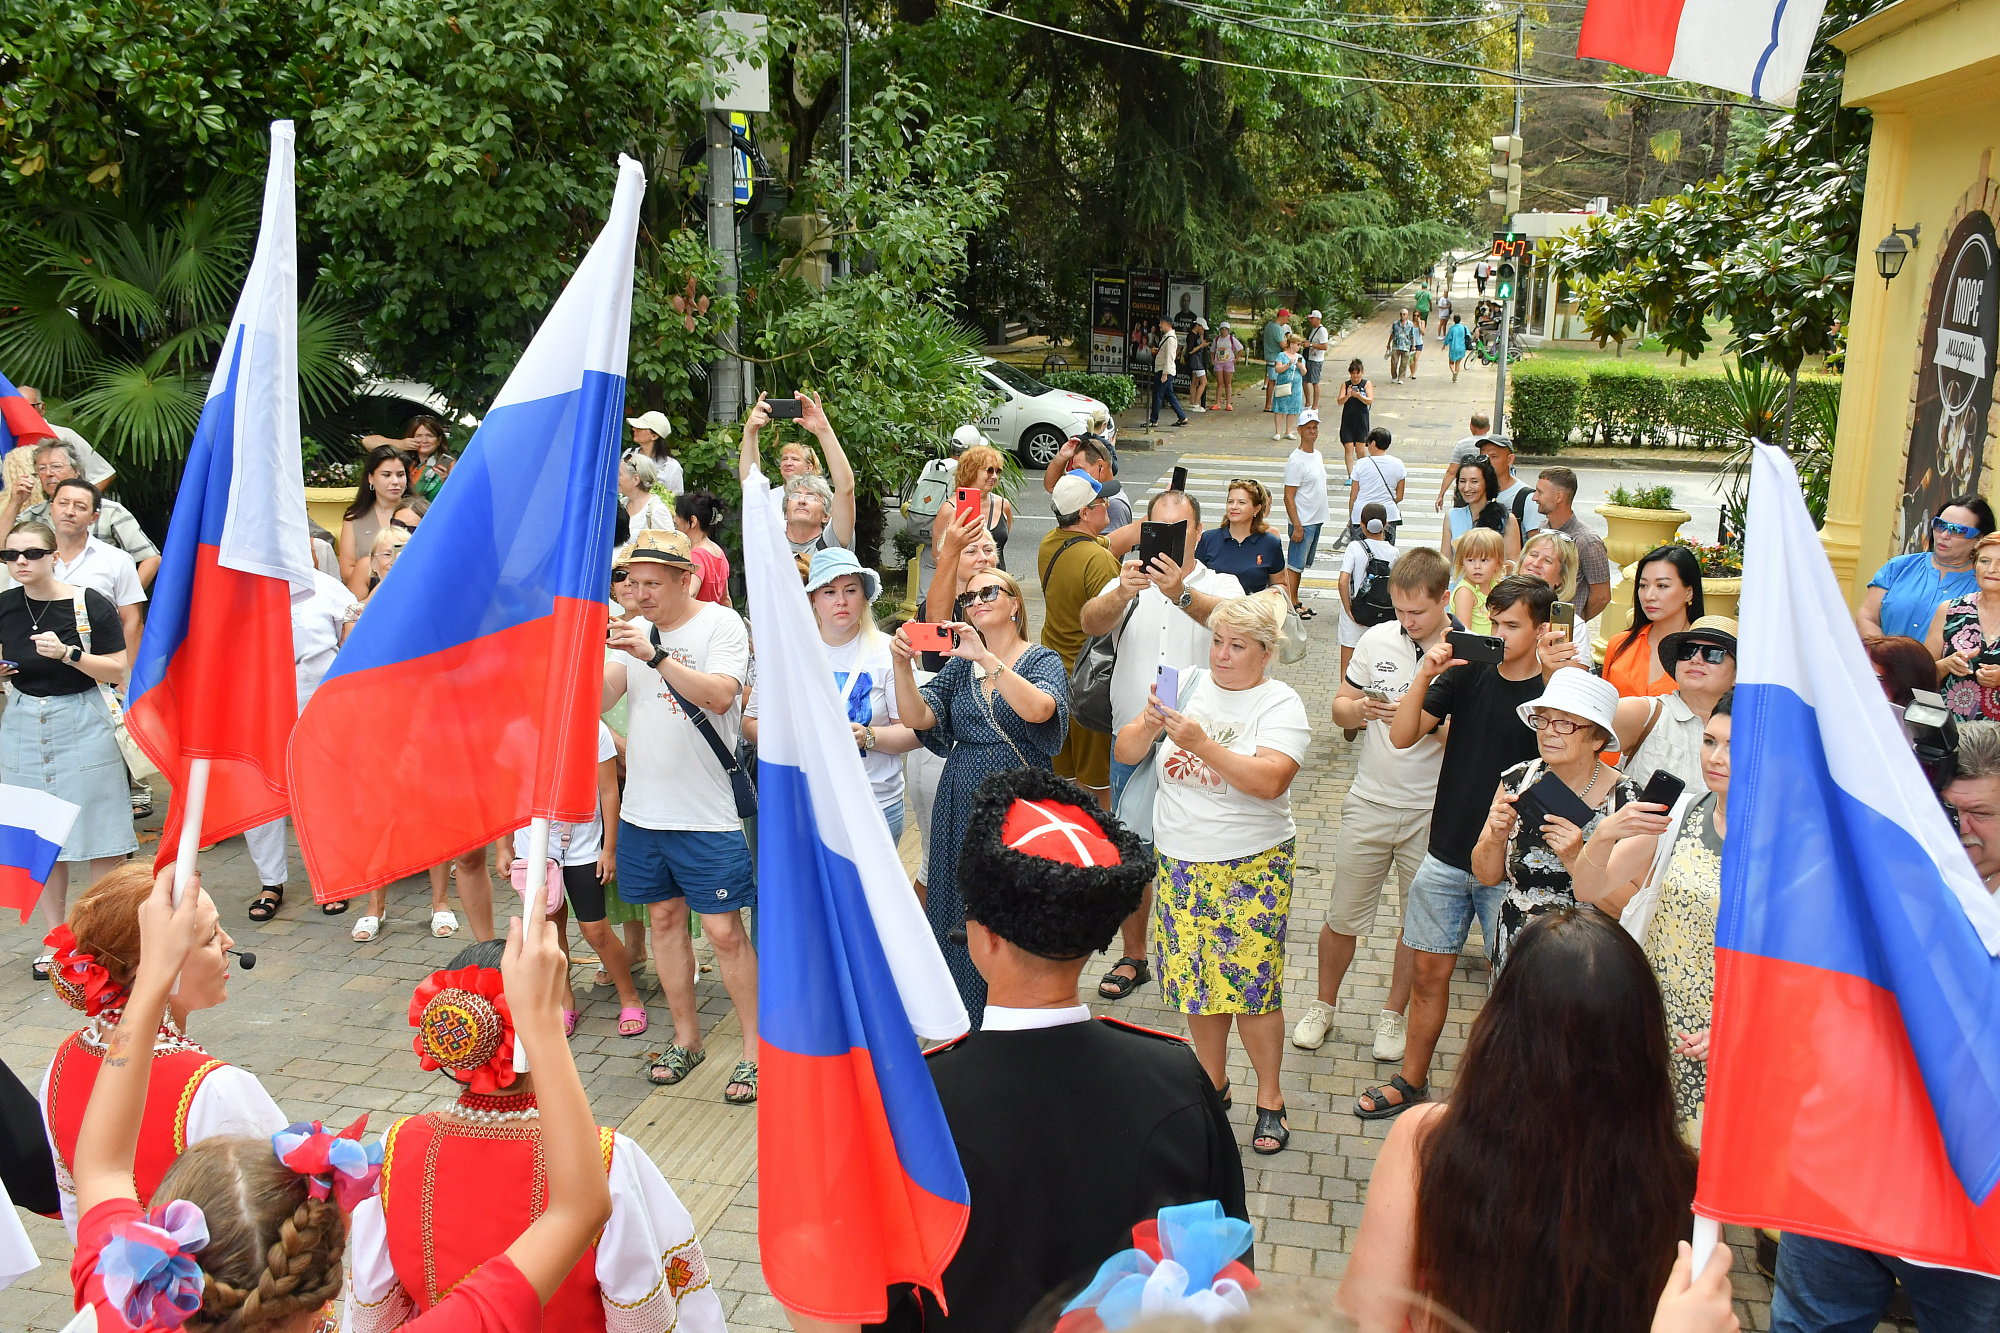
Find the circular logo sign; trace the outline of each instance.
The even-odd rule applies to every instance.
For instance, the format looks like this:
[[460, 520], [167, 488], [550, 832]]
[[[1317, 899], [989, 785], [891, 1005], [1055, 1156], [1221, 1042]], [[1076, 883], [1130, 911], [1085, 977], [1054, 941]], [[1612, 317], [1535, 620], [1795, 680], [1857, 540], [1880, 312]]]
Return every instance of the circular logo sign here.
[[2000, 331], [2000, 248], [1996, 248], [1994, 223], [1985, 212], [1974, 212], [1958, 225], [1948, 241], [1930, 295], [1918, 376], [1918, 392], [1908, 456], [1902, 511], [1901, 550], [1922, 550], [1930, 521], [1950, 497], [1979, 491], [1992, 401], [1997, 335]]

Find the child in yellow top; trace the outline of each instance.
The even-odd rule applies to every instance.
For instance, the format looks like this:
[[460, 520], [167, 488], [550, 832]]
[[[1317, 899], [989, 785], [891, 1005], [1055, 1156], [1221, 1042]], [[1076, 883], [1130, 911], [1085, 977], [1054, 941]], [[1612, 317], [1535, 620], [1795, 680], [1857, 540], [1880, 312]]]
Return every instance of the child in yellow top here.
[[1485, 635], [1493, 633], [1486, 605], [1486, 597], [1496, 582], [1513, 571], [1504, 558], [1504, 535], [1489, 528], [1473, 527], [1459, 538], [1453, 547], [1455, 581], [1452, 597], [1452, 612], [1469, 632]]

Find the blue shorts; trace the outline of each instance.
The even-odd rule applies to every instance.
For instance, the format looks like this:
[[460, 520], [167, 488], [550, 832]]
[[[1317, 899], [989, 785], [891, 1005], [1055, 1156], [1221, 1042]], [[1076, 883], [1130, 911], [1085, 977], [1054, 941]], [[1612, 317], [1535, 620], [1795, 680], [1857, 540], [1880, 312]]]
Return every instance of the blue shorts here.
[[1326, 363], [1323, 359], [1315, 361], [1309, 358], [1306, 364], [1305, 383], [1317, 385], [1321, 382], [1323, 371]]
[[663, 902], [685, 897], [690, 910], [701, 915], [718, 915], [756, 905], [755, 871], [746, 840], [741, 830], [716, 831], [651, 830], [620, 820], [616, 855], [619, 893], [622, 900], [634, 904]]
[[1305, 536], [1291, 542], [1287, 555], [1287, 564], [1291, 570], [1302, 572], [1311, 565], [1316, 556], [1318, 542], [1323, 524], [1300, 525]]
[[1470, 874], [1427, 854], [1407, 889], [1402, 939], [1414, 950], [1435, 954], [1457, 954], [1463, 950], [1475, 915], [1479, 921], [1490, 960], [1497, 935], [1497, 917], [1505, 886], [1486, 886]]

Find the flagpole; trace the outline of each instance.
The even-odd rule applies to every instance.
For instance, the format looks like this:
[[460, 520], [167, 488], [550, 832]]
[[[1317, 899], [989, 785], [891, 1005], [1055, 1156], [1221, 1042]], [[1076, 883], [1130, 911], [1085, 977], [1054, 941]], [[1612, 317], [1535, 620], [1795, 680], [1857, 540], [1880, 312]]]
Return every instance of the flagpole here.
[[187, 784], [183, 798], [182, 823], [176, 855], [172, 897], [174, 906], [178, 908], [187, 887], [195, 875], [211, 762], [208, 758], [197, 758], [190, 761]]
[[1691, 1242], [1692, 1254], [1692, 1277], [1698, 1278], [1705, 1268], [1709, 1259], [1720, 1240], [1720, 1222], [1696, 1212]]
[[[522, 922], [524, 934], [535, 912], [546, 912], [547, 867], [551, 820], [545, 818], [533, 818], [530, 824], [530, 834], [522, 904]], [[528, 1061], [523, 1044], [517, 1039], [515, 1044], [513, 1066], [517, 1073], [529, 1071]]]

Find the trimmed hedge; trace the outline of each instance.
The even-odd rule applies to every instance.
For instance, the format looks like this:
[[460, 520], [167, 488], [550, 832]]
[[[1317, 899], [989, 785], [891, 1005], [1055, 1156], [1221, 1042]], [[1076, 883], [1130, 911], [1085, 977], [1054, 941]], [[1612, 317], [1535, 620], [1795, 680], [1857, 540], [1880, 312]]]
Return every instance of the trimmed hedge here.
[[[1727, 381], [1720, 374], [1620, 361], [1584, 364], [1527, 358], [1510, 370], [1510, 423], [1516, 444], [1525, 453], [1553, 454], [1567, 444], [1655, 448], [1723, 449], [1736, 447], [1738, 434]], [[1828, 417], [1837, 414], [1841, 377], [1810, 373], [1799, 378], [1795, 412], [1803, 417], [1814, 399], [1821, 398]]]
[[1130, 377], [1101, 375], [1074, 371], [1057, 371], [1041, 377], [1043, 381], [1056, 388], [1092, 397], [1104, 403], [1115, 415], [1129, 407], [1136, 394], [1136, 386]]

